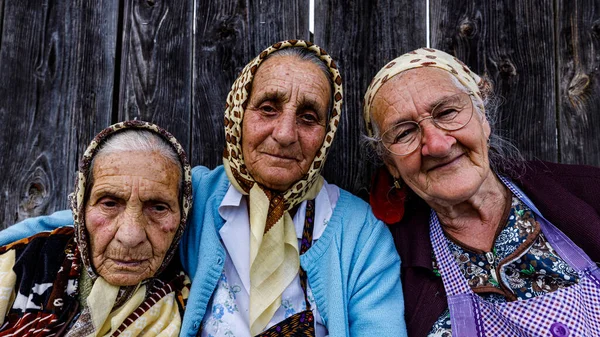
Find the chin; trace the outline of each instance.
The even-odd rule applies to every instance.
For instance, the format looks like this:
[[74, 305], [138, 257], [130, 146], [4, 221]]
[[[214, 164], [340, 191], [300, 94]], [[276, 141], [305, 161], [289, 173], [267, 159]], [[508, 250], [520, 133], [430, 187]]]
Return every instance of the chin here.
[[120, 275], [112, 273], [112, 274], [104, 276], [105, 275], [101, 275], [109, 284], [116, 286], [131, 286], [136, 285], [143, 281], [143, 280], [147, 278], [140, 275]]
[[256, 179], [258, 183], [266, 187], [274, 190], [283, 191], [287, 190], [289, 187], [302, 178], [302, 175], [291, 174], [290, 169], [275, 169], [264, 177], [268, 179]]

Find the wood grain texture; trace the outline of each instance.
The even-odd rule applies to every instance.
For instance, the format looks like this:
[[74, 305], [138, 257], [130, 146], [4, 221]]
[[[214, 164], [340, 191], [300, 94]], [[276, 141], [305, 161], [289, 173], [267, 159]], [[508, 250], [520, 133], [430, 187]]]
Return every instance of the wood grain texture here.
[[123, 39], [120, 75], [120, 93], [118, 121], [127, 120], [135, 118], [155, 123], [170, 131], [189, 152], [190, 147], [192, 68], [192, 29], [193, 1], [140, 0], [124, 1]]
[[196, 9], [194, 56], [192, 151], [190, 155], [193, 165], [202, 165], [213, 168], [221, 164], [224, 145], [224, 136], [223, 121], [226, 97], [232, 84], [245, 65], [261, 51], [270, 45], [281, 40], [295, 38], [308, 39], [308, 14], [309, 0], [279, 1], [256, 1], [228, 0], [226, 1], [198, 1]]
[[343, 80], [344, 90], [344, 104], [341, 121], [332, 150], [328, 157], [324, 175], [327, 180], [364, 198], [368, 198], [368, 188], [376, 162], [361, 143], [361, 138], [364, 131], [364, 124], [362, 116], [362, 106], [363, 96], [372, 78], [385, 64], [401, 54], [425, 45], [426, 41], [425, 24], [425, 1], [394, 1], [390, 0], [370, 1], [347, 1], [335, 0], [331, 1], [315, 0], [315, 43], [321, 46], [336, 60]]
[[19, 220], [67, 208], [67, 195], [73, 188], [78, 157], [93, 135], [110, 122], [114, 66], [114, 56], [117, 10], [112, 2], [97, 1], [90, 8], [87, 1], [58, 2], [52, 1], [11, 1], [3, 3], [3, 26], [0, 50], [0, 132], [0, 169], [3, 173], [0, 183], [0, 205], [4, 206], [0, 214], [0, 224], [5, 227]]
[[598, 51], [600, 47], [600, 5], [599, 1], [581, 0], [568, 1], [562, 0], [557, 2], [558, 24], [558, 94], [559, 120], [558, 126], [560, 155], [561, 162], [570, 163], [588, 164], [600, 166], [600, 114], [598, 110], [600, 106], [600, 55]]
[[531, 2], [468, 0], [454, 1], [450, 7], [445, 0], [430, 0], [431, 46], [449, 52], [465, 62], [476, 73], [488, 76], [494, 82], [496, 94], [503, 98], [504, 102], [498, 110], [498, 122], [494, 129], [501, 135], [510, 139], [519, 148], [526, 158], [537, 158], [552, 161], [558, 161], [558, 151], [556, 139], [556, 115], [555, 68], [554, 11], [551, 2], [543, 2], [533, 6]]

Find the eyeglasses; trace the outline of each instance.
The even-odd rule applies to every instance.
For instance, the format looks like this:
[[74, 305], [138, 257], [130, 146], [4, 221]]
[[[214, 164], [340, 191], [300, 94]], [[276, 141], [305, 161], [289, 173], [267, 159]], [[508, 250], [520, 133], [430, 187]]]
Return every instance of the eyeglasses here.
[[387, 129], [381, 136], [380, 140], [388, 151], [395, 155], [404, 156], [413, 152], [421, 145], [422, 133], [420, 123], [429, 118], [437, 128], [448, 131], [455, 131], [460, 129], [467, 125], [471, 119], [473, 114], [473, 103], [470, 97], [473, 93], [460, 93], [444, 99], [433, 108], [430, 115], [417, 121], [407, 121], [401, 122]]

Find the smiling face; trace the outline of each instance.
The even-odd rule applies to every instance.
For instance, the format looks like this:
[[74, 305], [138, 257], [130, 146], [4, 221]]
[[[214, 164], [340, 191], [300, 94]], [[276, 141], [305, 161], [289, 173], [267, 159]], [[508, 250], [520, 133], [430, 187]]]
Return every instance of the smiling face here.
[[258, 68], [252, 84], [252, 88], [244, 114], [242, 125], [242, 150], [246, 167], [256, 182], [270, 189], [284, 191], [306, 174], [324, 140], [326, 128], [328, 106], [331, 95], [331, 89], [328, 79], [318, 66], [309, 61], [301, 60], [293, 56], [281, 56], [268, 59]]
[[[487, 141], [490, 134], [490, 127], [486, 119], [479, 113], [475, 111], [471, 120], [464, 128], [454, 131], [445, 131], [437, 128], [430, 119], [421, 122], [422, 134], [421, 146], [407, 156], [396, 156], [388, 152], [385, 156], [384, 160], [388, 169], [393, 176], [402, 178], [409, 187], [429, 204], [452, 205], [465, 201], [479, 191], [484, 181], [493, 175], [490, 169], [488, 160]], [[417, 121], [429, 116], [432, 108], [441, 100], [464, 91], [457, 87], [445, 70], [424, 67], [409, 70], [391, 79], [380, 88], [375, 97], [372, 111], [373, 121], [382, 132], [399, 122], [407, 120]]]
[[93, 169], [94, 182], [85, 209], [85, 223], [89, 236], [92, 263], [98, 274], [111, 284], [120, 286], [133, 285], [153, 276], [161, 265], [180, 223], [179, 186], [181, 173], [176, 164], [157, 153], [121, 152], [108, 154], [99, 154], [95, 159]]

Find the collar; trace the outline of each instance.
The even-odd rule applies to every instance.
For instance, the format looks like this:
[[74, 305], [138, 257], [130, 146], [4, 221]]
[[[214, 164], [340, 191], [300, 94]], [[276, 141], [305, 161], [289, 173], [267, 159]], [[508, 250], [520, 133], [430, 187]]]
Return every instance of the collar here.
[[[245, 288], [250, 290], [250, 263], [249, 259], [250, 243], [250, 229], [247, 198], [237, 190], [231, 183], [218, 209], [220, 216], [224, 219], [224, 223], [219, 232], [220, 236], [229, 256], [235, 267]], [[319, 239], [326, 228], [335, 207], [340, 194], [338, 186], [327, 184], [325, 181], [315, 200], [315, 225], [313, 231], [313, 240]], [[297, 237], [301, 241], [304, 225], [306, 206], [306, 201], [302, 201], [293, 219]]]

